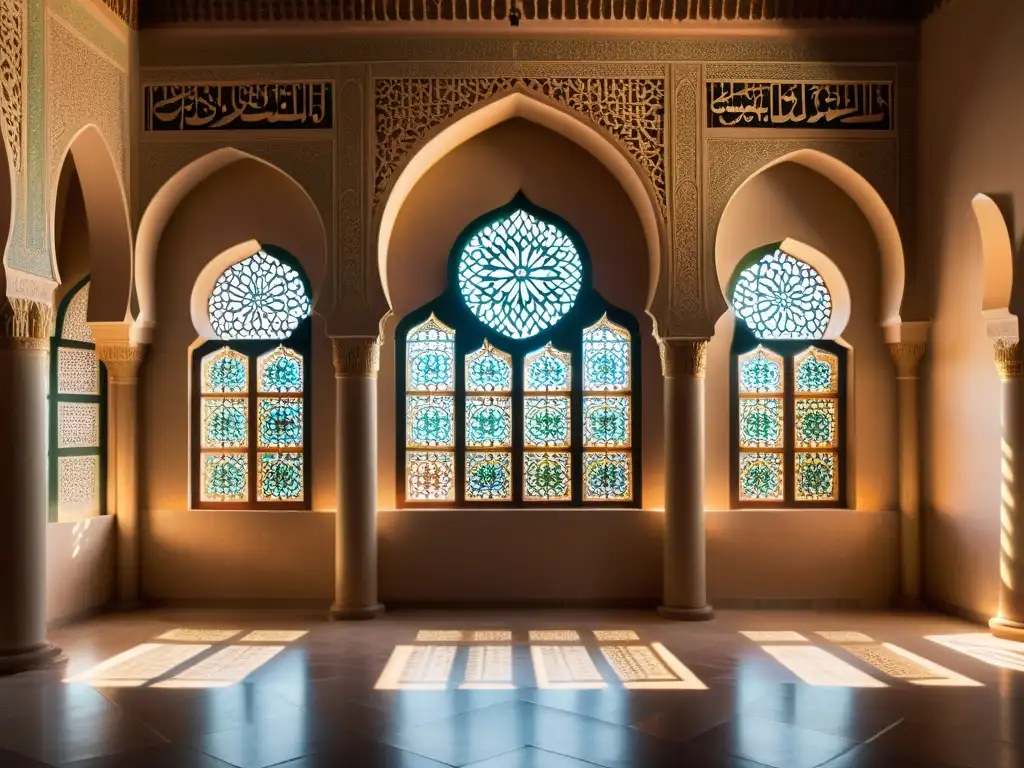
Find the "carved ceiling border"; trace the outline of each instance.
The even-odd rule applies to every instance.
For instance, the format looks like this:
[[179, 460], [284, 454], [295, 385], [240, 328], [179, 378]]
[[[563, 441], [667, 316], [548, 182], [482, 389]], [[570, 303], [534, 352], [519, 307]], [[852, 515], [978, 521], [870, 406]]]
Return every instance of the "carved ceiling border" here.
[[733, 62], [729, 63], [711, 63], [704, 66], [704, 80], [733, 80], [740, 81], [773, 80], [791, 81], [810, 80], [832, 81], [836, 80], [863, 81], [896, 80], [898, 71], [895, 65], [886, 63], [876, 64], [848, 64], [821, 62], [774, 62], [742, 63]]
[[[243, 84], [262, 81], [271, 82], [310, 80], [330, 80], [338, 77], [339, 67], [331, 64], [318, 64], [300, 65], [288, 64], [279, 66], [253, 65], [170, 67], [146, 68], [140, 69], [139, 76], [140, 88], [151, 85], [206, 84]], [[346, 67], [341, 68], [348, 71]]]

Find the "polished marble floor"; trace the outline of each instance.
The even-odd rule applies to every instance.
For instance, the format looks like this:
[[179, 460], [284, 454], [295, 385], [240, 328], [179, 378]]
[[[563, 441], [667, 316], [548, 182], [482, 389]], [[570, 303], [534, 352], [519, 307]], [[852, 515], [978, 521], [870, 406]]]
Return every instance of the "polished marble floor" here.
[[978, 626], [936, 615], [722, 612], [707, 624], [664, 623], [650, 612], [567, 611], [399, 612], [368, 623], [329, 624], [319, 615], [214, 611], [160, 611], [106, 616], [57, 631], [50, 637], [67, 652], [66, 666], [0, 679], [0, 768], [75, 766], [81, 768], [377, 768], [575, 768], [746, 767], [804, 768], [929, 767], [1008, 768], [1024, 767], [1024, 646], [993, 640]]

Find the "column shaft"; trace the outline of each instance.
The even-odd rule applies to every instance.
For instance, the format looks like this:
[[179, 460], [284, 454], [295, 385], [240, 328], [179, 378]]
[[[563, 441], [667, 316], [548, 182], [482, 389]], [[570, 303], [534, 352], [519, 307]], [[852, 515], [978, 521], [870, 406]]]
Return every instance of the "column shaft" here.
[[330, 616], [337, 620], [373, 618], [382, 611], [377, 595], [377, 376], [379, 365], [379, 341], [375, 339], [353, 339], [333, 338], [333, 345], [336, 376], [336, 471], [337, 495], [335, 599]]
[[706, 603], [706, 537], [703, 503], [704, 465], [704, 375], [708, 340], [664, 340], [660, 342], [664, 380], [665, 436], [665, 501], [663, 605], [658, 610], [663, 617], [679, 620], [701, 620], [712, 618], [712, 607]]
[[46, 641], [46, 607], [47, 459], [47, 437], [48, 341], [52, 325], [52, 306], [25, 299], [9, 299], [4, 311], [8, 337], [0, 339], [0, 454], [4, 469], [3, 492], [0, 496], [0, 674], [18, 672], [37, 667], [56, 659], [61, 652]]

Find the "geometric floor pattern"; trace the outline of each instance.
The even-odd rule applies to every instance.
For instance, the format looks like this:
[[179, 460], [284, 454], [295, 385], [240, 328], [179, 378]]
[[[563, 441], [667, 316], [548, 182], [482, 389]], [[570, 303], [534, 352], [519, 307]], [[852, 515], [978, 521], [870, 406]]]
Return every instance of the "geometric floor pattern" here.
[[711, 623], [681, 624], [662, 621], [652, 611], [530, 611], [394, 612], [372, 622], [332, 625], [319, 614], [207, 611], [157, 611], [105, 616], [51, 633], [69, 659], [61, 667], [0, 679], [0, 768], [75, 766], [79, 768], [446, 768], [678, 768], [818, 768], [917, 768], [1024, 768], [1024, 646], [997, 641], [978, 626], [938, 615], [720, 611]]

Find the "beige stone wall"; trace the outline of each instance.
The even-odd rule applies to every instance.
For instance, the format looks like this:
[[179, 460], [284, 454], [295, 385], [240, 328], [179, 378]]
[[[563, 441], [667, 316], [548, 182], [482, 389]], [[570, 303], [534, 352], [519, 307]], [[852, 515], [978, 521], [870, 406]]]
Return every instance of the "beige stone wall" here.
[[1000, 387], [981, 313], [983, 276], [980, 239], [970, 200], [978, 193], [989, 194], [999, 202], [1012, 227], [1011, 237], [1018, 254], [1024, 231], [1024, 153], [1019, 132], [1024, 120], [1024, 70], [1020, 65], [1020, 39], [1024, 29], [1024, 6], [1014, 0], [958, 0], [941, 9], [923, 26], [921, 71], [920, 198], [920, 246], [927, 263], [934, 310], [923, 447], [926, 469], [926, 592], [931, 598], [986, 617], [996, 615], [999, 584], [1000, 510]]

